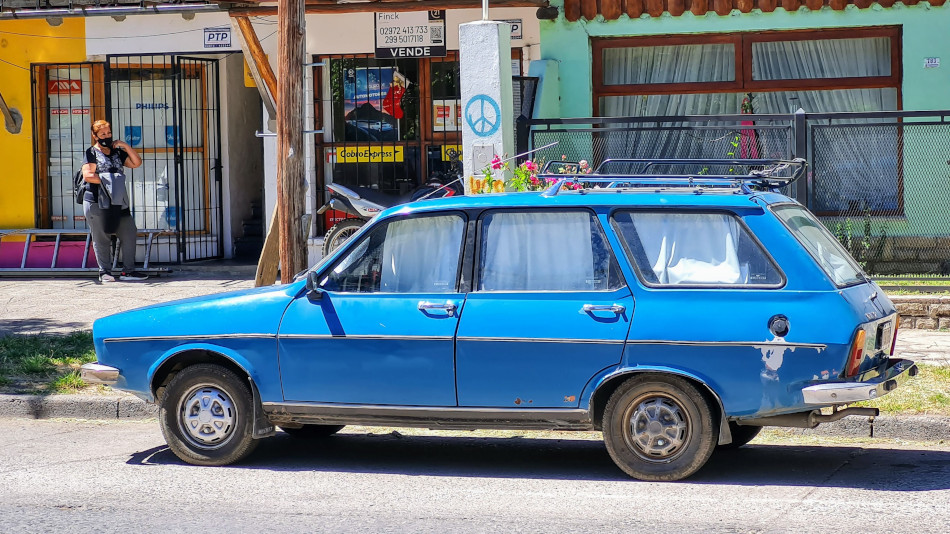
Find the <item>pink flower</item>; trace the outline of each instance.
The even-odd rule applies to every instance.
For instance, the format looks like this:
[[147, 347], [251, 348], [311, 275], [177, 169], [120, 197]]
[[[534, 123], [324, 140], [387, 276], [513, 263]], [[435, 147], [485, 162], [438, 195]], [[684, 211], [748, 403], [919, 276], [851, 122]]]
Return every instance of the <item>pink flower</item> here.
[[528, 160], [530, 161], [525, 162], [525, 169], [531, 172], [534, 172], [538, 170], [538, 165], [532, 161]]
[[535, 176], [532, 175], [530, 178], [530, 181], [532, 185], [537, 185], [540, 183], [539, 179]]
[[500, 157], [496, 155], [493, 159], [491, 163], [491, 165], [492, 169], [497, 170], [502, 168], [501, 158]]
[[583, 188], [582, 184], [578, 183], [576, 183], [572, 185], [574, 190], [579, 190]]

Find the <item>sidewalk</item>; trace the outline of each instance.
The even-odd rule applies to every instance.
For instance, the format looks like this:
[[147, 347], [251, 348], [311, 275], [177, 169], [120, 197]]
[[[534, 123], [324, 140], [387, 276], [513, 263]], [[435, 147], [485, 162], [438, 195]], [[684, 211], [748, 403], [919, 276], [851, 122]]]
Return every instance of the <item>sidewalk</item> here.
[[[56, 334], [91, 329], [94, 320], [103, 316], [138, 307], [172, 300], [252, 287], [256, 266], [217, 263], [203, 266], [191, 266], [141, 282], [117, 282], [105, 284], [86, 278], [44, 278], [26, 279], [0, 278], [0, 336], [10, 334]], [[101, 419], [154, 417], [158, 410], [133, 396], [118, 392], [105, 395], [54, 395], [45, 397], [24, 395], [0, 395], [0, 417], [67, 417]], [[899, 329], [895, 356], [933, 365], [950, 365], [950, 332]], [[875, 424], [875, 435], [915, 439], [950, 439], [950, 418], [916, 417], [880, 417]], [[836, 423], [822, 425], [813, 432], [822, 434], [839, 433], [843, 435], [866, 436], [869, 430], [864, 418], [846, 418]]]

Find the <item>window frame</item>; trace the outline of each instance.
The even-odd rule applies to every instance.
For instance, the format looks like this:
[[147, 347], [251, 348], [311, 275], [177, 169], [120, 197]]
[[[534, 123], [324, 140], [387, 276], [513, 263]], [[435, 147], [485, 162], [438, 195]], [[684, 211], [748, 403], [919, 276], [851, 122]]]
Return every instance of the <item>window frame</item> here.
[[436, 211], [394, 216], [367, 224], [370, 228], [360, 229], [357, 240], [347, 244], [337, 260], [326, 266], [321, 266], [318, 288], [322, 290], [342, 295], [405, 295], [413, 293], [374, 291], [369, 292], [355, 291], [341, 291], [325, 289], [323, 286], [333, 271], [350, 256], [350, 254], [366, 240], [371, 238], [373, 233], [383, 227], [398, 221], [445, 216], [455, 216], [461, 219], [463, 226], [461, 239], [459, 243], [459, 252], [454, 289], [443, 294], [454, 294], [463, 292], [464, 279], [463, 280], [469, 236], [471, 228], [471, 217], [465, 210], [448, 210], [446, 211]]
[[[901, 76], [902, 38], [900, 26], [880, 26], [876, 27], [842, 28], [817, 30], [788, 30], [761, 32], [718, 33], [687, 35], [610, 38], [592, 38], [592, 107], [594, 116], [600, 116], [600, 98], [610, 96], [685, 94], [712, 93], [730, 93], [849, 89], [893, 88], [897, 90], [897, 109], [902, 110]], [[785, 41], [869, 38], [885, 37], [891, 40], [890, 76], [769, 80], [752, 80], [752, 43]], [[735, 45], [735, 80], [730, 82], [691, 82], [664, 84], [634, 84], [608, 85], [604, 83], [603, 51], [607, 49], [620, 48], [707, 44], [717, 44], [730, 43]]]
[[[779, 290], [785, 287], [788, 281], [787, 277], [779, 264], [757, 236], [746, 224], [742, 215], [734, 211], [726, 209], [674, 209], [652, 208], [630, 208], [624, 207], [612, 211], [609, 216], [610, 225], [617, 236], [629, 264], [632, 268], [639, 281], [644, 287], [665, 290], [674, 289], [751, 290]], [[619, 213], [634, 213], [632, 212], [667, 214], [692, 214], [725, 215], [733, 218], [753, 244], [757, 247], [779, 275], [780, 282], [776, 284], [668, 284], [649, 282], [640, 267], [627, 239], [618, 224], [615, 217]]]
[[[484, 294], [491, 294], [514, 293], [521, 294], [554, 293], [562, 294], [575, 293], [613, 293], [629, 287], [619, 260], [596, 211], [590, 208], [578, 206], [561, 208], [537, 207], [513, 207], [491, 208], [480, 211], [475, 222], [475, 230], [473, 238], [474, 252], [472, 259], [472, 280], [470, 292]], [[481, 273], [480, 262], [483, 251], [482, 242], [484, 218], [488, 215], [501, 212], [514, 213], [527, 213], [534, 212], [549, 213], [580, 212], [587, 213], [596, 224], [597, 229], [610, 256], [613, 261], [620, 284], [618, 287], [595, 290], [495, 290], [485, 290], [479, 289]]]

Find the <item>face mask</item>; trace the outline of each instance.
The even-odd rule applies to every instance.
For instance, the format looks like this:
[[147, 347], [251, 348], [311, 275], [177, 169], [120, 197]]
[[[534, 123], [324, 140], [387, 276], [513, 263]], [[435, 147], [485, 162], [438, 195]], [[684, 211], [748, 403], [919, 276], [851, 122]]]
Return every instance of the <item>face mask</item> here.
[[108, 138], [103, 138], [98, 140], [98, 143], [103, 147], [107, 148], [111, 148], [113, 143], [113, 138], [111, 137], [106, 137]]

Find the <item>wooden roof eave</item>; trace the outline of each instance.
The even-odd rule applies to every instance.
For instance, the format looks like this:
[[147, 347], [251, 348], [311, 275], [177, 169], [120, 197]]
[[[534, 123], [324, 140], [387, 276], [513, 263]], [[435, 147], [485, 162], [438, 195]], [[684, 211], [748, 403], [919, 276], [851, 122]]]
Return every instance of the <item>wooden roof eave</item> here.
[[[685, 0], [564, 0], [563, 11], [565, 18], [568, 22], [576, 22], [582, 18], [592, 21], [600, 14], [608, 21], [619, 19], [624, 12], [631, 18], [638, 18], [645, 13], [655, 18], [662, 16], [664, 12], [668, 12], [673, 16], [679, 16], [688, 10], [698, 17], [711, 12], [726, 17], [734, 10], [744, 13], [749, 13], [754, 9], [759, 9], [763, 12], [773, 12], [778, 6], [788, 11], [796, 11], [803, 5], [812, 10], [820, 9], [826, 5], [833, 10], [842, 11], [852, 4], [859, 9], [868, 9], [875, 3], [886, 9], [894, 5], [894, 0], [693, 0], [689, 2]], [[942, 7], [948, 0], [929, 0], [931, 7]], [[904, 0], [904, 5], [914, 5], [920, 0]]]

